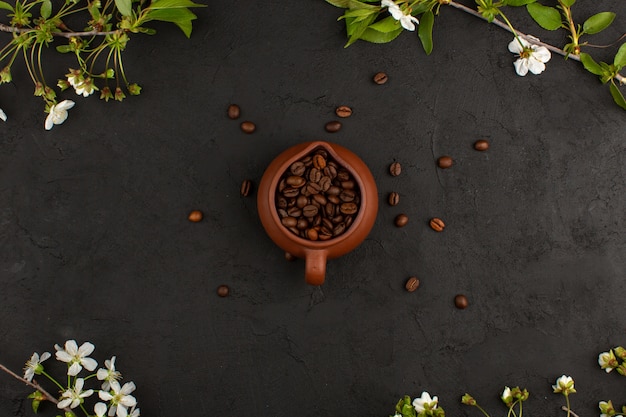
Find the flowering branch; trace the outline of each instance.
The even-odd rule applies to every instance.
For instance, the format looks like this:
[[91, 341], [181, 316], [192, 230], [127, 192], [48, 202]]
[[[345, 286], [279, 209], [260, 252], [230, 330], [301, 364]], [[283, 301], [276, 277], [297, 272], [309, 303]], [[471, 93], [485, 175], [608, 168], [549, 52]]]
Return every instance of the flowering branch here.
[[[75, 32], [55, 32], [51, 33], [52, 36], [56, 36], [68, 38], [77, 37], [103, 36], [116, 34], [121, 32], [120, 30], [106, 31], [91, 30], [93, 31]], [[19, 33], [25, 33], [32, 32], [36, 29], [9, 26], [0, 22], [0, 32]]]
[[[597, 62], [587, 53], [581, 51], [581, 47], [594, 47], [587, 42], [581, 42], [581, 37], [598, 33], [610, 26], [616, 15], [612, 12], [602, 12], [592, 15], [581, 25], [574, 22], [571, 9], [576, 0], [557, 0], [556, 7], [545, 6], [537, 0], [474, 0], [477, 7], [473, 9], [453, 0], [381, 0], [380, 5], [374, 0], [325, 0], [330, 4], [346, 10], [339, 20], [345, 21], [348, 40], [345, 46], [349, 46], [358, 40], [379, 43], [391, 42], [404, 30], [415, 31], [417, 22], [417, 34], [427, 55], [431, 54], [433, 47], [433, 39], [432, 34], [435, 17], [442, 6], [448, 5], [494, 24], [514, 34], [514, 40], [508, 44], [509, 51], [517, 55], [517, 59], [514, 63], [515, 72], [521, 76], [542, 73], [551, 57], [552, 52], [582, 63], [585, 69], [598, 77], [603, 84], [608, 84], [611, 95], [616, 104], [626, 111], [626, 99], [618, 86], [626, 84], [626, 77], [619, 73], [626, 65], [626, 42], [619, 46], [612, 63]], [[560, 48], [546, 43], [531, 35], [518, 31], [504, 13], [502, 8], [524, 6], [532, 18], [538, 25], [547, 30], [565, 29], [571, 42]]]
[[[53, 396], [49, 393], [39, 384], [35, 381], [30, 381], [18, 375], [0, 363], [0, 369], [17, 379], [29, 386], [35, 389], [45, 396], [47, 400], [57, 405], [59, 401]], [[67, 412], [70, 412], [71, 410], [68, 406], [62, 409]]]

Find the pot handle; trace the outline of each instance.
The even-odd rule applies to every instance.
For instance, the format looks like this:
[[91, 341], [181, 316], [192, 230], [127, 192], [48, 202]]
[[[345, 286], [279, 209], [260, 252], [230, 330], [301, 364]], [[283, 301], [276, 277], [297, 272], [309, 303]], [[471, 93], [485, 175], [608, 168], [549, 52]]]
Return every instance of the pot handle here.
[[305, 277], [307, 284], [318, 286], [323, 284], [325, 279], [327, 256], [327, 250], [310, 250], [305, 252]]

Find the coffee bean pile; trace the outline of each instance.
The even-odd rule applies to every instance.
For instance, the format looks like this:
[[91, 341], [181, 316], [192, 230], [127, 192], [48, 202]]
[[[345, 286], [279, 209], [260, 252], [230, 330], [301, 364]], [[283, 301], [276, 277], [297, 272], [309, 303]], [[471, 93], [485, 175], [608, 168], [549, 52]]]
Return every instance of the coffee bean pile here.
[[332, 158], [324, 148], [317, 148], [310, 154], [293, 163], [280, 178], [276, 194], [275, 204], [282, 224], [295, 235], [313, 241], [325, 241], [339, 236], [346, 232], [352, 224], [359, 211], [361, 198], [359, 188], [351, 173]]

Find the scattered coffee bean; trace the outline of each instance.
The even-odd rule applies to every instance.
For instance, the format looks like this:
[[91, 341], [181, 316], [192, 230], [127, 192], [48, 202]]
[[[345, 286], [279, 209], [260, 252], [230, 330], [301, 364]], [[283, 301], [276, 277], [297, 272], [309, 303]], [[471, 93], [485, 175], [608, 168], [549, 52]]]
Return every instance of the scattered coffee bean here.
[[389, 205], [394, 206], [398, 205], [400, 200], [400, 195], [396, 192], [391, 192], [390, 194], [389, 192], [388, 201]]
[[288, 252], [285, 252], [285, 259], [288, 261], [293, 261], [297, 259], [298, 258], [294, 255]]
[[224, 297], [228, 296], [230, 291], [228, 286], [226, 285], [221, 285], [217, 288], [217, 292], [218, 296], [223, 297]]
[[347, 106], [343, 105], [336, 108], [335, 113], [338, 117], [342, 118], [346, 118], [351, 116], [352, 114], [352, 109]]
[[438, 166], [443, 169], [450, 168], [453, 164], [453, 160], [451, 157], [447, 156], [441, 156], [437, 161]]
[[403, 227], [408, 223], [409, 219], [407, 215], [405, 214], [401, 214], [397, 215], [394, 221], [394, 222], [397, 227]]
[[400, 163], [398, 162], [394, 162], [390, 165], [389, 170], [389, 171], [392, 176], [396, 176], [400, 175], [402, 168]]
[[194, 210], [190, 212], [188, 216], [188, 220], [192, 222], [200, 222], [203, 218], [203, 213], [199, 210]]
[[416, 290], [419, 286], [420, 282], [418, 278], [413, 276], [408, 279], [405, 284], [405, 288], [408, 292], [412, 292]]
[[458, 309], [463, 309], [467, 308], [469, 304], [468, 300], [466, 296], [462, 294], [457, 294], [454, 299], [455, 305]]
[[474, 143], [474, 149], [480, 151], [484, 151], [488, 150], [490, 145], [488, 141], [483, 139], [484, 140], [479, 140]]
[[277, 210], [283, 226], [299, 237], [313, 241], [325, 241], [341, 235], [347, 231], [358, 213], [361, 196], [359, 188], [351, 173], [344, 167], [340, 166], [325, 149], [320, 147], [290, 165], [289, 169], [284, 172], [278, 183], [275, 201]]
[[444, 230], [445, 226], [445, 224], [441, 219], [437, 218], [432, 218], [429, 223], [430, 227], [434, 230], [438, 232], [442, 232]]
[[337, 121], [331, 121], [325, 124], [325, 130], [330, 133], [334, 133], [339, 131], [340, 130], [342, 126], [341, 122]]
[[374, 75], [373, 80], [376, 84], [381, 85], [387, 82], [388, 81], [388, 77], [386, 73], [382, 72], [379, 72]]
[[242, 131], [249, 134], [253, 133], [256, 129], [256, 125], [252, 122], [248, 121], [243, 121], [240, 126]]
[[244, 180], [241, 185], [240, 192], [241, 195], [245, 197], [247, 197], [250, 193], [252, 189], [252, 182], [249, 180]]
[[229, 105], [227, 112], [228, 117], [231, 119], [238, 119], [240, 116], [240, 108], [239, 106], [235, 104], [230, 104], [232, 105]]

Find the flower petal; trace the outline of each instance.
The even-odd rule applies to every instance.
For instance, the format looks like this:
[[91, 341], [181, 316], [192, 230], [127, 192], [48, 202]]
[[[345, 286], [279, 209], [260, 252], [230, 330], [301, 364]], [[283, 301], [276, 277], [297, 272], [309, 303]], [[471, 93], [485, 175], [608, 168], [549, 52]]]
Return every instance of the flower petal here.
[[132, 392], [136, 389], [136, 384], [135, 386], [134, 382], [129, 382], [124, 384], [119, 392], [124, 395], [130, 394]]
[[91, 358], [82, 358], [80, 362], [87, 370], [92, 371], [98, 366], [97, 361]]
[[67, 374], [71, 376], [75, 376], [82, 370], [82, 366], [77, 362], [74, 362], [69, 368]]
[[528, 69], [534, 74], [539, 74], [543, 72], [544, 71], [546, 67], [544, 63], [536, 59], [535, 60], [534, 53], [528, 60]]
[[[66, 110], [71, 108], [75, 106], [75, 102], [71, 100], [64, 100], [58, 104], [57, 108], [61, 110]], [[85, 342], [81, 347], [82, 348], [86, 345], [91, 345], [93, 348], [89, 351], [88, 355], [89, 354], [95, 349], [95, 346], [89, 342]], [[77, 345], [75, 341], [71, 340], [72, 341], [67, 341], [69, 342], [73, 342], [74, 349], [76, 354]], [[66, 351], [67, 349], [67, 343], [66, 344]]]
[[[51, 113], [46, 117], [45, 124], [45, 129], [47, 130], [51, 130], [54, 124], [53, 121], [53, 114]], [[57, 351], [56, 353], [57, 357], [60, 361], [67, 362], [69, 362], [69, 360], [63, 360], [58, 357], [59, 353], [63, 353], [63, 354], [67, 355], [67, 353], [63, 351]]]
[[99, 402], [94, 405], [94, 411], [97, 417], [103, 417], [107, 410], [107, 407], [105, 403]]
[[67, 398], [67, 399], [62, 400], [57, 403], [57, 407], [60, 409], [62, 409], [67, 407], [71, 404], [72, 400], [71, 398]]
[[51, 356], [50, 352], [43, 352], [41, 356], [39, 363], [40, 361], [40, 363], [50, 358]]
[[538, 47], [533, 48], [533, 51], [532, 56], [534, 57], [541, 62], [545, 63], [549, 61], [551, 58], [551, 53], [546, 47], [540, 46]]
[[110, 401], [113, 397], [111, 394], [105, 391], [99, 391], [99, 393], [98, 394], [100, 399], [104, 401]]
[[[75, 340], [68, 340], [65, 344], [65, 351], [69, 354], [73, 356], [77, 354], [78, 350], [78, 348], [77, 344]], [[50, 109], [50, 114], [57, 113], [53, 110], [64, 110], [67, 100], [65, 100], [60, 103], [54, 106]]]
[[523, 51], [523, 48], [519, 41], [517, 39], [513, 39], [508, 45], [508, 47], [509, 51], [515, 54], [519, 54], [518, 55]]
[[1, 109], [0, 110], [0, 119], [3, 119], [1, 120], [5, 121], [7, 120], [7, 116], [5, 112]]
[[528, 61], [529, 60], [520, 58], [521, 59], [517, 59], [514, 63], [514, 66], [517, 74], [520, 76], [525, 76], [528, 72]]

